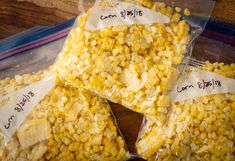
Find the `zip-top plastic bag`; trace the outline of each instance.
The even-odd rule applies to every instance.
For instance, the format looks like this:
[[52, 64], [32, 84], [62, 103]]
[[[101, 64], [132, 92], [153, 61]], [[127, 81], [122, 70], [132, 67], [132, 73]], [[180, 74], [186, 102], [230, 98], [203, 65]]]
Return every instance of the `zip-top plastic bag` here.
[[130, 156], [120, 132], [117, 127], [108, 103], [104, 100], [86, 91], [78, 91], [78, 89], [66, 86], [59, 82], [55, 82], [52, 67], [55, 60], [64, 43], [65, 37], [68, 33], [73, 23], [70, 22], [50, 28], [42, 28], [30, 30], [0, 42], [1, 46], [0, 61], [0, 140], [0, 160], [4, 161], [21, 160], [29, 161], [58, 160], [70, 161], [77, 160], [82, 160], [101, 161], [108, 160], [113, 161], [115, 160], [120, 161], [127, 160]]
[[[173, 102], [167, 119], [164, 125], [160, 126], [156, 121], [146, 117], [143, 123], [143, 127], [136, 143], [136, 147], [139, 155], [148, 160], [174, 160], [197, 161], [206, 160], [231, 161], [235, 160], [235, 82], [235, 62], [234, 55], [229, 51], [234, 51], [234, 47], [206, 38], [201, 38], [198, 42], [198, 47], [193, 56], [200, 58], [199, 60], [193, 59], [189, 59], [189, 66], [185, 68], [183, 73], [176, 83], [170, 94]], [[206, 56], [211, 53], [211, 57]], [[230, 54], [230, 57], [225, 56]], [[209, 59], [210, 61], [203, 62]]]
[[[202, 31], [206, 24], [215, 2], [211, 0], [197, 0], [178, 1], [170, 0], [169, 3], [155, 2], [148, 0], [119, 1], [117, 0], [97, 0], [92, 7], [78, 17], [76, 22], [67, 39], [64, 47], [58, 58], [55, 69], [56, 74], [61, 81], [68, 85], [78, 88], [84, 88], [97, 94], [113, 102], [121, 104], [130, 109], [154, 117], [160, 117], [163, 119], [169, 110], [170, 100], [167, 93], [177, 78], [180, 71], [176, 66], [182, 63], [185, 55], [190, 55], [194, 40]], [[87, 6], [89, 1], [84, 1], [82, 5]], [[198, 5], [200, 7], [194, 8]]]

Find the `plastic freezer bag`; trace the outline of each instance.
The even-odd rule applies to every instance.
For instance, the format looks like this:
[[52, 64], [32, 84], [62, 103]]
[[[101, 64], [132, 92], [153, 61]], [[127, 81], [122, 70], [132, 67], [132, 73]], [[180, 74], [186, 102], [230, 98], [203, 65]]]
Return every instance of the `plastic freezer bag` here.
[[[58, 54], [64, 41], [63, 37], [67, 35], [71, 25], [67, 28], [58, 30], [57, 26], [45, 31], [37, 31], [35, 36], [39, 37], [45, 34], [47, 35], [37, 40], [27, 42], [1, 53], [2, 58], [0, 68], [1, 75], [0, 76], [0, 142], [0, 160], [8, 161], [13, 160], [26, 160], [30, 161], [43, 160], [95, 160], [93, 161], [104, 160], [117, 161], [126, 160], [129, 156], [125, 143], [119, 132], [108, 103], [100, 98], [85, 91], [78, 91], [78, 89], [66, 86], [59, 82], [55, 83], [52, 69], [52, 65]], [[17, 37], [17, 41], [13, 38], [10, 42], [17, 44], [21, 37]], [[32, 32], [28, 36], [30, 40], [34, 37]], [[25, 47], [24, 53], [19, 52]], [[3, 44], [9, 45], [4, 42]]]
[[[156, 121], [147, 117], [143, 123], [143, 127], [136, 143], [136, 147], [139, 154], [144, 158], [148, 160], [188, 160], [192, 161], [201, 160], [210, 160], [233, 161], [235, 158], [235, 150], [234, 146], [235, 142], [235, 66], [235, 60], [230, 51], [234, 50], [235, 47], [202, 37], [198, 42], [200, 45], [195, 52], [194, 57], [200, 57], [201, 60], [190, 59], [189, 64], [190, 66], [185, 69], [183, 74], [178, 80], [171, 93], [172, 102], [172, 107], [167, 120], [163, 126], [159, 125]], [[207, 56], [202, 57], [202, 54], [205, 55], [211, 54], [210, 61], [204, 62], [200, 60], [206, 61]], [[220, 51], [227, 51], [227, 53], [223, 53]], [[230, 58], [226, 56], [230, 54]]]
[[[235, 140], [235, 100], [235, 64], [226, 65], [215, 63], [215, 64], [207, 63], [203, 69], [224, 75], [233, 79], [223, 78], [218, 77], [222, 80], [219, 85], [219, 79], [211, 80], [211, 83], [215, 86], [224, 86], [224, 83], [228, 82], [227, 90], [232, 92], [227, 92], [222, 89], [221, 93], [218, 91], [214, 94], [197, 97], [190, 99], [183, 100], [172, 105], [172, 110], [164, 126], [160, 126], [154, 121], [148, 118], [140, 134], [140, 137], [136, 144], [137, 150], [140, 155], [146, 159], [151, 160], [188, 160], [192, 161], [201, 160], [210, 160], [233, 161], [235, 158], [234, 152], [235, 152], [234, 146]], [[191, 84], [188, 88], [194, 88]], [[216, 76], [212, 75], [214, 78], [218, 78]], [[199, 86], [203, 87], [203, 85], [197, 85]], [[207, 85], [212, 87], [213, 85]], [[203, 95], [202, 91], [201, 95]]]
[[[67, 39], [63, 49], [58, 58], [55, 69], [56, 74], [61, 81], [68, 85], [78, 88], [84, 88], [114, 102], [119, 103], [132, 110], [154, 117], [164, 116], [169, 110], [170, 100], [166, 94], [179, 74], [179, 70], [175, 66], [182, 63], [185, 55], [190, 55], [193, 41], [202, 31], [208, 19], [215, 1], [207, 0], [197, 0], [197, 4], [201, 4], [200, 8], [196, 9], [192, 6], [185, 6], [189, 1], [185, 1], [177, 6], [171, 5], [174, 3], [167, 3], [153, 2], [148, 0], [142, 1], [121, 1], [111, 0], [109, 1], [96, 1], [93, 7], [78, 17], [76, 22]], [[198, 16], [198, 12], [205, 17], [203, 19], [193, 17]], [[190, 13], [190, 8], [194, 8], [191, 13], [192, 16], [187, 17]], [[83, 1], [84, 7], [89, 1]], [[189, 7], [189, 9], [183, 8], [179, 7]]]

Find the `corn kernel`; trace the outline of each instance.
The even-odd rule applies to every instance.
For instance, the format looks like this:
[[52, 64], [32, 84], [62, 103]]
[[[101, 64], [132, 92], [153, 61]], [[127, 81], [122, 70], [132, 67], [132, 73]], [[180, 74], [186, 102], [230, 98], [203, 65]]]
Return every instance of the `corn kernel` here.
[[189, 16], [190, 16], [191, 12], [190, 13], [189, 9], [186, 8], [184, 11], [184, 15]]
[[181, 12], [183, 10], [179, 7], [175, 7], [176, 12]]

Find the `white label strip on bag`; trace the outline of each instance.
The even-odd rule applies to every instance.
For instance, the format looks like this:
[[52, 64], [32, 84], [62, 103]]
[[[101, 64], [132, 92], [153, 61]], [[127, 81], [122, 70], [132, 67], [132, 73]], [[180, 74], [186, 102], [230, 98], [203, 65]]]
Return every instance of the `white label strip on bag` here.
[[119, 0], [98, 0], [90, 11], [86, 26], [86, 29], [91, 30], [96, 30], [111, 26], [129, 25], [132, 24], [142, 24], [163, 23], [169, 23], [171, 19], [167, 16], [149, 9], [143, 7], [128, 3], [117, 1]]
[[173, 89], [170, 93], [170, 96], [173, 102], [178, 102], [186, 100], [193, 99], [198, 97], [216, 94], [225, 93], [235, 93], [235, 79], [231, 79], [218, 74], [201, 70], [194, 67], [186, 67], [183, 74], [181, 76], [176, 83]]
[[1, 100], [14, 97], [15, 98], [10, 100], [12, 101], [8, 101], [5, 105], [0, 108], [0, 128], [5, 136], [6, 140], [8, 141], [23, 122], [27, 116], [38, 104], [48, 93], [55, 85], [54, 81], [54, 77], [51, 77], [37, 82], [19, 90], [8, 94], [3, 97], [0, 97]]

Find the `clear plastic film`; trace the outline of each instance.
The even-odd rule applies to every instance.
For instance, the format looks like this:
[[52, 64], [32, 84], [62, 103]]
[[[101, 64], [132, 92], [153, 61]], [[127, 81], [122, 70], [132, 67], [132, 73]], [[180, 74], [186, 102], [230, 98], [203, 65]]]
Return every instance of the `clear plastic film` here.
[[189, 65], [185, 68], [183, 73], [175, 84], [175, 86], [171, 92], [172, 101], [171, 110], [164, 125], [159, 125], [156, 121], [146, 117], [143, 123], [143, 127], [136, 143], [136, 147], [139, 155], [148, 160], [184, 160], [195, 161], [204, 160], [233, 161], [235, 158], [235, 147], [234, 149], [235, 141], [235, 87], [235, 61], [233, 52], [234, 50], [234, 46], [203, 37], [201, 37], [196, 44], [196, 48], [193, 54], [194, 59], [189, 59]]
[[[176, 1], [169, 1], [172, 3], [167, 3], [153, 2], [149, 0], [139, 1], [124, 1], [110, 0], [108, 1], [88, 1], [81, 1], [81, 5], [89, 7], [83, 7], [84, 13], [78, 17], [76, 22], [67, 39], [64, 47], [58, 58], [55, 70], [59, 79], [66, 84], [78, 88], [84, 88], [97, 94], [109, 100], [123, 105], [131, 110], [145, 114], [152, 117], [158, 117], [163, 119], [169, 110], [170, 100], [167, 94], [173, 83], [177, 78], [180, 71], [176, 66], [182, 63], [185, 56], [190, 56], [194, 40], [202, 31], [209, 17], [215, 1], [208, 0], [206, 1], [198, 0], [197, 4], [202, 6], [197, 9], [194, 5], [186, 6], [187, 3], [191, 4], [194, 1], [185, 1], [181, 4]], [[196, 17], [200, 14], [205, 17]]]
[[[62, 47], [72, 23], [69, 25], [56, 26], [51, 29], [44, 31], [34, 31], [23, 35], [30, 38], [28, 42], [27, 38], [14, 47], [5, 41], [0, 42], [8, 47], [0, 55], [1, 59], [0, 70], [0, 160], [4, 161], [17, 160], [35, 161], [40, 160], [92, 160], [97, 161], [112, 160], [122, 161], [127, 160], [130, 156], [125, 144], [125, 142], [119, 130], [109, 105], [106, 101], [86, 91], [78, 91], [78, 89], [66, 86], [60, 82], [55, 82], [52, 67], [57, 56]], [[11, 38], [11, 42], [16, 44], [23, 40], [23, 36], [19, 37]], [[34, 32], [40, 39], [32, 41]]]

